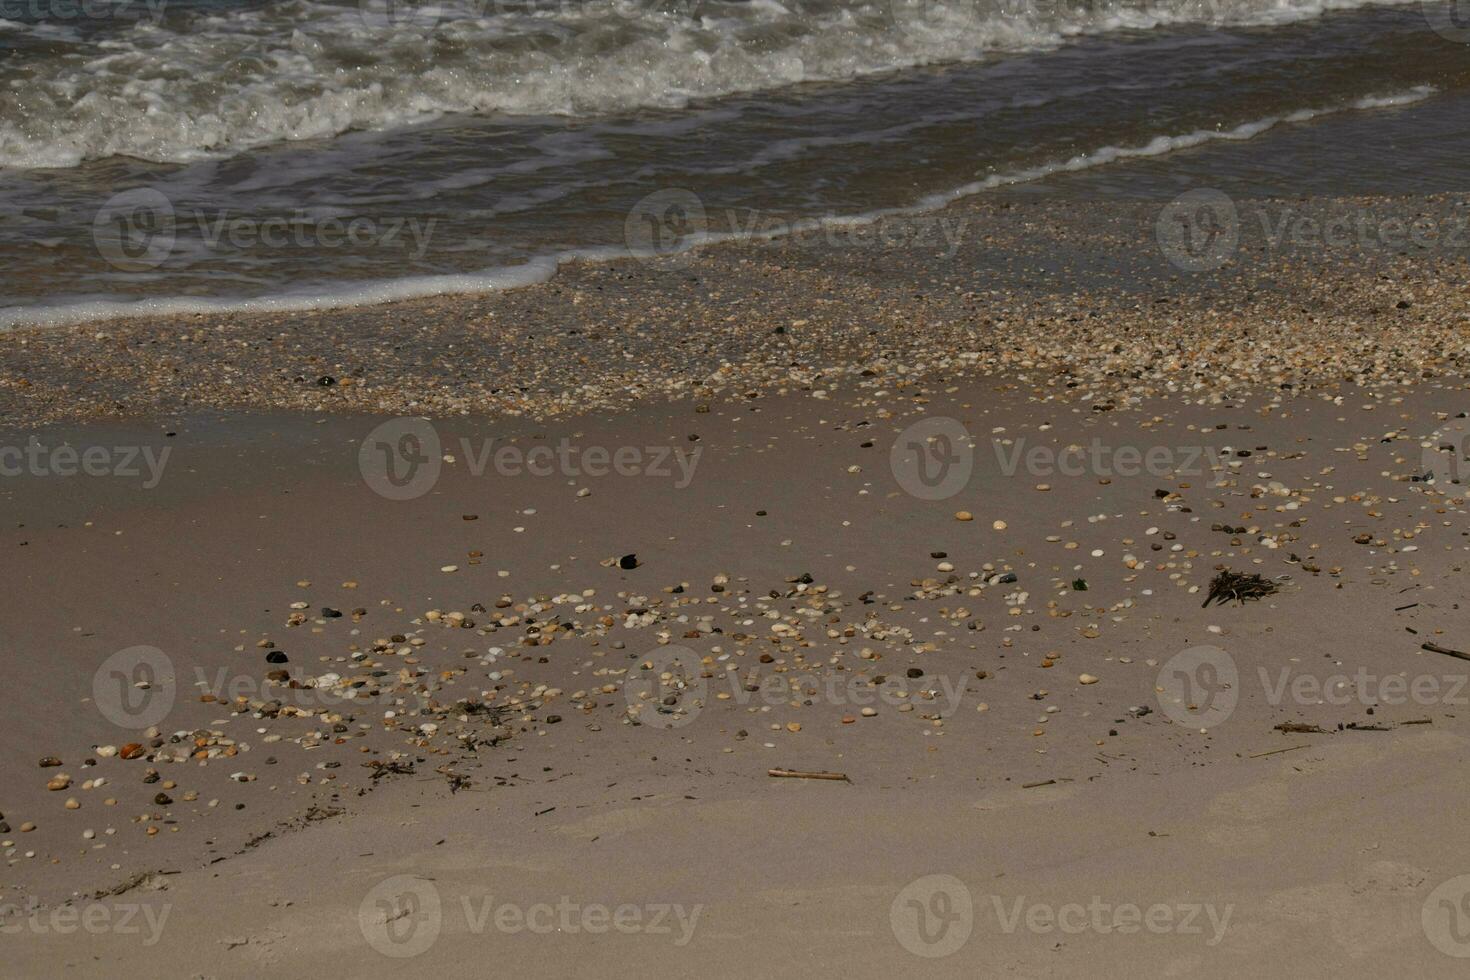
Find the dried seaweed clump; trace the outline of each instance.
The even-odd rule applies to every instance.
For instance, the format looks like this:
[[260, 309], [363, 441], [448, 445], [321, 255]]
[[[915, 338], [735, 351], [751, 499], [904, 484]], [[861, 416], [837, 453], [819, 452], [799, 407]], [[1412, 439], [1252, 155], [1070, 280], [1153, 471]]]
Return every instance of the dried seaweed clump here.
[[1232, 599], [1241, 604], [1248, 600], [1256, 600], [1275, 593], [1279, 590], [1275, 583], [1255, 573], [1243, 573], [1227, 570], [1219, 572], [1210, 583], [1210, 592], [1201, 607], [1207, 607], [1213, 602], [1224, 604]]

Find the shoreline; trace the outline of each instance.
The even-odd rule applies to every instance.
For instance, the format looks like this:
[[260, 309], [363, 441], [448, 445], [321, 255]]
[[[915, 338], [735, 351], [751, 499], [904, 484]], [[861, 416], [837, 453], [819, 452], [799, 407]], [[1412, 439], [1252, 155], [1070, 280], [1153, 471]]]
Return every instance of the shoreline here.
[[[1427, 84], [1398, 92], [1360, 97], [1345, 104], [1302, 108], [1241, 123], [1228, 130], [1204, 129], [1158, 136], [1141, 145], [1107, 145], [1064, 159], [1053, 160], [925, 194], [912, 204], [882, 206], [845, 215], [770, 216], [748, 208], [743, 220], [736, 209], [728, 209], [725, 231], [696, 194], [683, 188], [663, 188], [634, 206], [639, 214], [652, 198], [671, 194], [669, 204], [692, 203], [703, 227], [688, 244], [662, 248], [590, 243], [548, 255], [539, 253], [522, 264], [421, 275], [378, 284], [345, 281], [333, 283], [325, 292], [303, 294], [288, 290], [282, 293], [219, 300], [175, 295], [134, 300], [84, 300], [57, 305], [0, 309], [0, 331], [105, 327], [108, 323], [144, 320], [160, 323], [194, 317], [247, 316], [340, 311], [496, 293], [549, 282], [568, 266], [604, 262], [686, 262], [705, 249], [729, 243], [757, 243], [779, 239], [805, 239], [814, 234], [825, 236], [829, 249], [834, 235], [876, 226], [879, 241], [890, 242], [883, 225], [943, 226], [941, 214], [950, 206], [993, 192], [1024, 188], [1119, 163], [1165, 157], [1218, 142], [1236, 143], [1340, 115], [1410, 107], [1437, 97], [1455, 98]], [[650, 211], [643, 217], [664, 222], [665, 213]], [[950, 245], [948, 229], [940, 227], [940, 233]]]
[[[546, 282], [503, 292], [304, 313], [180, 317], [0, 334], [0, 423], [10, 425], [215, 412], [306, 411], [550, 418], [576, 411], [747, 390], [825, 390], [837, 385], [871, 386], [930, 371], [1054, 376], [1070, 387], [1062, 396], [1125, 404], [1128, 391], [1169, 392], [1185, 371], [1224, 391], [1264, 380], [1299, 390], [1341, 383], [1394, 384], [1470, 372], [1457, 280], [1469, 245], [1458, 195], [1234, 202], [1236, 245], [1218, 266], [1176, 253], [1158, 230], [1180, 205], [1128, 200], [1082, 201], [1011, 194], [959, 202], [939, 213], [968, 230], [960, 246], [844, 249], [792, 241], [726, 243], [667, 259], [574, 265]], [[1429, 221], [1434, 239], [1421, 241], [1402, 230]], [[1327, 239], [1321, 229], [1342, 221], [1347, 239]]]

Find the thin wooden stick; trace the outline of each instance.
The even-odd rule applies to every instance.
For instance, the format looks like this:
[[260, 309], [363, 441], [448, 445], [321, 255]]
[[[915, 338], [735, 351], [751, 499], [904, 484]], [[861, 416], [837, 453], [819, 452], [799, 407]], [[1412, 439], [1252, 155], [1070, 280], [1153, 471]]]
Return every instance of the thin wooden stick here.
[[1309, 747], [1307, 744], [1299, 745], [1266, 751], [1249, 755], [1248, 758], [1253, 759], [1265, 757]]
[[1422, 643], [1421, 649], [1431, 652], [1449, 656], [1460, 659], [1470, 661], [1470, 654], [1441, 646], [1431, 642]]
[[808, 771], [800, 771], [784, 769], [770, 769], [767, 774], [772, 777], [827, 780], [851, 782], [846, 773]]

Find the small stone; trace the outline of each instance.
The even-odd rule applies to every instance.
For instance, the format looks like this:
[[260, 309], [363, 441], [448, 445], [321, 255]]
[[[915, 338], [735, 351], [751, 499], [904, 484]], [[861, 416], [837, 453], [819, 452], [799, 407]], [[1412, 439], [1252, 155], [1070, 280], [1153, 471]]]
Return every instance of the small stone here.
[[50, 756], [40, 759], [39, 766], [43, 768], [54, 767], [60, 767], [63, 763], [59, 758]]
[[123, 746], [119, 752], [120, 757], [125, 760], [133, 760], [141, 757], [145, 754], [145, 750], [144, 746], [138, 743], [128, 743]]
[[1099, 683], [1099, 678], [1093, 675], [1086, 673], [1082, 673], [1078, 679], [1079, 683], [1083, 685], [1089, 685]]
[[786, 726], [787, 730], [792, 733], [799, 733], [802, 729], [802, 725], [798, 722], [788, 722]]
[[871, 717], [876, 716], [878, 712], [876, 708], [870, 707], [864, 707], [860, 710], [860, 714], [864, 717]]
[[997, 531], [1003, 531], [1007, 529], [1008, 525], [1004, 520], [995, 520], [992, 525], [993, 529]]
[[75, 797], [71, 797], [66, 800], [64, 805], [67, 810], [76, 810], [81, 808], [80, 802]]
[[956, 512], [954, 516], [957, 521], [968, 522], [973, 520], [973, 514], [967, 511], [962, 510]]
[[48, 781], [47, 785], [47, 789], [51, 791], [58, 791], [67, 789], [71, 782], [71, 777], [66, 774], [59, 774]]

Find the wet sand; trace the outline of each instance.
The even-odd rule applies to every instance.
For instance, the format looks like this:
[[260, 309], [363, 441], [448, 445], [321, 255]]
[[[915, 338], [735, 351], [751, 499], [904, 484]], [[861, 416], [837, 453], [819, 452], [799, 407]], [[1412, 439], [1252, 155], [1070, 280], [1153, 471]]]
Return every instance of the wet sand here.
[[[964, 201], [931, 216], [896, 219], [872, 230], [722, 245], [650, 260], [574, 265], [546, 284], [479, 296], [455, 296], [335, 311], [140, 319], [0, 334], [0, 418], [14, 423], [152, 417], [207, 411], [310, 411], [548, 418], [580, 411], [719, 394], [874, 387], [897, 373], [954, 372], [1019, 373], [1034, 381], [1060, 374], [1075, 385], [1069, 395], [1112, 401], [1201, 383], [1225, 393], [1258, 384], [1327, 389], [1344, 381], [1378, 385], [1468, 373], [1462, 288], [1470, 238], [1461, 195], [1324, 199], [1237, 199], [1238, 247], [1197, 261], [1161, 247], [1160, 222], [1175, 226], [1163, 201], [1102, 198], [1088, 193], [1080, 176], [1062, 184], [1080, 197], [1034, 197], [1030, 189]], [[1417, 221], [1428, 227], [1422, 244], [1406, 230]], [[1332, 218], [1348, 222], [1345, 239]]]

